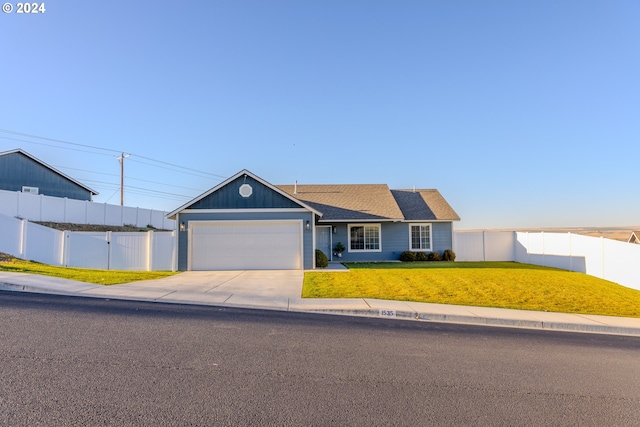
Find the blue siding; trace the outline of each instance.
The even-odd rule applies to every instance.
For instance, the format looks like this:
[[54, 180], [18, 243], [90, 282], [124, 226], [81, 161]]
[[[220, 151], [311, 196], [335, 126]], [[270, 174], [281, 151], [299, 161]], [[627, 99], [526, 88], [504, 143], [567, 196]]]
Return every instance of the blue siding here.
[[[191, 209], [236, 209], [267, 208], [300, 208], [299, 204], [284, 196], [276, 192], [249, 176], [246, 177], [242, 176], [188, 207]], [[250, 185], [253, 191], [250, 197], [245, 198], [239, 195], [239, 188], [245, 183]]]
[[[308, 221], [313, 224], [313, 213], [307, 212], [215, 212], [206, 212], [200, 213], [196, 212], [182, 213], [177, 216], [178, 224], [184, 222], [188, 229], [189, 221], [236, 220], [281, 220], [298, 219], [302, 220], [304, 225]], [[313, 262], [313, 255], [314, 251], [313, 244], [312, 231], [303, 227], [303, 269], [311, 269], [314, 267]], [[187, 270], [188, 262], [188, 231], [178, 232], [178, 270], [183, 271]]]
[[91, 192], [74, 182], [27, 156], [21, 153], [17, 152], [7, 154], [0, 156], [0, 189], [10, 191], [22, 191], [22, 186], [37, 187], [39, 190], [39, 194], [48, 196], [84, 200], [91, 200]]
[[[409, 222], [396, 222], [392, 223], [381, 223], [381, 252], [349, 252], [348, 247], [348, 224], [344, 223], [331, 224], [336, 227], [336, 232], [332, 237], [333, 245], [334, 249], [338, 242], [342, 242], [347, 249], [343, 252], [342, 256], [339, 260], [344, 262], [355, 261], [363, 262], [366, 261], [381, 261], [398, 260], [402, 252], [409, 250]], [[444, 250], [452, 248], [452, 223], [448, 222], [440, 222], [438, 223], [432, 223], [432, 245], [435, 252], [442, 253]], [[334, 255], [332, 260], [336, 261], [339, 259]]]

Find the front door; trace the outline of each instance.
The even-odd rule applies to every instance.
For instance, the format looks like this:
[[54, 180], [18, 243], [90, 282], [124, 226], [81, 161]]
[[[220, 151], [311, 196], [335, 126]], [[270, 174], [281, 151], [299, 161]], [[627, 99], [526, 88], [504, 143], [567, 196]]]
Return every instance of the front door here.
[[322, 251], [327, 257], [331, 262], [332, 258], [331, 237], [331, 226], [316, 226], [316, 248]]

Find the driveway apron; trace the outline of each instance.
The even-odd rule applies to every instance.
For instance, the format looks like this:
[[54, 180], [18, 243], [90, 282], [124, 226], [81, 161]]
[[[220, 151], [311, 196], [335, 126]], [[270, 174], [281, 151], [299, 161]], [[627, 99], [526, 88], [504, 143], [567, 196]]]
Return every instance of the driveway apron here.
[[304, 272], [299, 270], [244, 270], [240, 271], [193, 271], [185, 272], [166, 278], [90, 289], [84, 293], [103, 297], [135, 296], [136, 298], [170, 302], [195, 302], [207, 304], [244, 305], [268, 308], [289, 309], [289, 299], [300, 299], [301, 295]]

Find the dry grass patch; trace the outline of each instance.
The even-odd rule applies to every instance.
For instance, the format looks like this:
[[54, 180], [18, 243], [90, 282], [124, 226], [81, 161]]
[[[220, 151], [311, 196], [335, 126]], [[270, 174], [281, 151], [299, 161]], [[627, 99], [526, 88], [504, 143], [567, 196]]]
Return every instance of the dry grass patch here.
[[505, 308], [542, 311], [634, 317], [640, 317], [640, 292], [620, 285], [580, 273], [524, 264], [504, 262], [497, 263], [429, 262], [423, 263], [392, 263], [348, 264], [349, 273], [311, 272], [305, 274], [303, 298], [366, 298]]

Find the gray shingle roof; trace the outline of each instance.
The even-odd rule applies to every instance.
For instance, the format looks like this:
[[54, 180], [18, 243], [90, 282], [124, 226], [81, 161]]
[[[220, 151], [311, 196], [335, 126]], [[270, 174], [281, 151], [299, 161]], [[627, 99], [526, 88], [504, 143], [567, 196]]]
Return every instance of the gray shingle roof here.
[[437, 190], [426, 189], [416, 190], [390, 190], [386, 184], [345, 184], [341, 185], [298, 185], [296, 194], [294, 185], [280, 185], [274, 186], [323, 213], [321, 222], [348, 220], [411, 220], [415, 221], [452, 220], [461, 219]]
[[354, 184], [328, 185], [297, 185], [297, 194], [293, 185], [276, 185], [277, 188], [313, 207], [323, 213], [321, 221], [334, 220], [404, 220], [403, 214], [386, 184]]
[[461, 220], [457, 214], [439, 192], [438, 190], [432, 189], [417, 189], [415, 190], [391, 190], [392, 193], [406, 220]]

